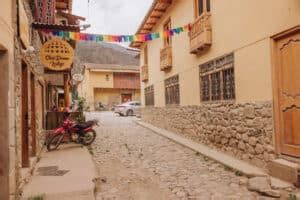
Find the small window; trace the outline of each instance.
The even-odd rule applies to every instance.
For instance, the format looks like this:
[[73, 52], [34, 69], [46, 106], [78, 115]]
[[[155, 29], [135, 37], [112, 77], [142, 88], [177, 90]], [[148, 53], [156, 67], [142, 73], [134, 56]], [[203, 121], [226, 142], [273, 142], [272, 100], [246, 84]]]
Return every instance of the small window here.
[[[168, 31], [172, 29], [171, 24], [171, 19], [169, 19], [164, 25], [163, 27], [164, 31]], [[172, 44], [172, 42], [171, 37], [164, 37], [164, 47], [171, 46]]]
[[200, 16], [205, 12], [210, 12], [211, 10], [211, 4], [210, 0], [194, 0], [195, 12], [195, 16], [196, 18]]
[[179, 105], [180, 103], [180, 97], [179, 80], [179, 76], [177, 75], [174, 76], [169, 78], [165, 80], [165, 95], [166, 105]]
[[234, 54], [229, 54], [211, 61], [207, 63], [200, 65], [200, 74], [201, 102], [210, 102], [231, 100], [235, 100], [235, 90], [234, 67]]
[[144, 91], [145, 91], [145, 105], [148, 106], [154, 106], [154, 86], [152, 85], [153, 86], [146, 87]]

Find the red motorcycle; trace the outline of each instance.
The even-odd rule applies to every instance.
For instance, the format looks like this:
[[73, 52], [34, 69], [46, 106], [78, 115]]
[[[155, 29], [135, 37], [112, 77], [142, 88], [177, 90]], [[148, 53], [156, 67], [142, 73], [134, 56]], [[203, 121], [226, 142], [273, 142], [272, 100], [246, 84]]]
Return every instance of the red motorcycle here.
[[98, 127], [98, 121], [96, 120], [89, 121], [81, 123], [77, 123], [69, 118], [70, 117], [66, 117], [62, 124], [62, 126], [54, 130], [48, 135], [46, 144], [48, 151], [52, 151], [57, 149], [61, 143], [66, 142], [73, 142], [87, 146], [93, 143], [96, 137], [96, 133], [93, 127], [97, 125]]

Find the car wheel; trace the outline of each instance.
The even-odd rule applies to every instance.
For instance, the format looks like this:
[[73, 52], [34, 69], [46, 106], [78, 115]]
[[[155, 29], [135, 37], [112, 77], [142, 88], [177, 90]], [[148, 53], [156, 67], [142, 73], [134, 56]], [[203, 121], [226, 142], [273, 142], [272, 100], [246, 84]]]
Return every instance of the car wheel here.
[[133, 114], [133, 110], [128, 110], [126, 114], [128, 115], [126, 116], [133, 116], [134, 112]]

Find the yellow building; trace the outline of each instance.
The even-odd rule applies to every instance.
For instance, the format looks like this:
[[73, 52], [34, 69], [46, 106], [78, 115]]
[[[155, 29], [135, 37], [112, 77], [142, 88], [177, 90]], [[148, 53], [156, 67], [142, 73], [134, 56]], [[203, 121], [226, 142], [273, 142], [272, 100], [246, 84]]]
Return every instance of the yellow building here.
[[289, 157], [300, 157], [300, 117], [299, 102], [300, 72], [300, 9], [298, 0], [232, 0], [228, 1], [218, 0], [155, 0], [139, 29], [138, 34], [168, 30], [191, 23], [191, 33], [183, 33], [170, 38], [159, 39], [143, 43], [135, 42], [130, 45], [141, 49], [142, 83], [141, 87], [143, 108], [143, 120], [186, 136], [261, 167], [267, 167], [268, 163], [276, 165], [276, 158], [282, 155]]
[[83, 97], [86, 99], [89, 106], [91, 110], [95, 110], [102, 109], [110, 110], [113, 106], [124, 102], [131, 101], [140, 101], [140, 71], [138, 66], [125, 66], [109, 64], [96, 64], [86, 63], [85, 66], [85, 75], [84, 80], [78, 88], [79, 96]]

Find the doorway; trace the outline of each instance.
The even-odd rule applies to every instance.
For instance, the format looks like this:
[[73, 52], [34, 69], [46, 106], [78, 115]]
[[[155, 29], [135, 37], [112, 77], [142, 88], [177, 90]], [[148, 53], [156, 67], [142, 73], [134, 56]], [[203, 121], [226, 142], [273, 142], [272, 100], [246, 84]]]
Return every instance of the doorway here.
[[278, 153], [296, 157], [300, 157], [300, 77], [300, 27], [299, 27], [273, 37], [274, 39], [274, 71], [273, 75], [274, 89], [274, 111], [276, 141], [276, 145]]
[[36, 133], [36, 101], [35, 96], [36, 92], [35, 87], [35, 77], [33, 73], [31, 73], [30, 78], [30, 84], [31, 90], [30, 94], [31, 98], [31, 124], [30, 122], [31, 126], [32, 144], [31, 156], [34, 157], [35, 157], [37, 152], [36, 149], [37, 144], [36, 141], [37, 140]]
[[7, 51], [1, 50], [0, 51], [0, 67], [1, 71], [0, 88], [0, 97], [1, 95], [0, 102], [1, 106], [0, 107], [0, 125], [1, 129], [0, 134], [0, 186], [0, 199], [8, 199], [9, 195], [9, 142], [8, 137], [9, 139], [8, 118], [8, 113], [9, 115], [8, 108], [8, 80], [9, 82], [8, 75], [9, 66], [8, 63], [8, 58]]
[[24, 62], [22, 62], [22, 69], [21, 84], [22, 106], [21, 111], [22, 123], [21, 121], [22, 127], [21, 133], [22, 139], [22, 167], [25, 168], [29, 167], [29, 136], [28, 131], [29, 133], [29, 127], [28, 122], [29, 124], [28, 104], [28, 67], [26, 63]]

